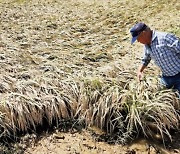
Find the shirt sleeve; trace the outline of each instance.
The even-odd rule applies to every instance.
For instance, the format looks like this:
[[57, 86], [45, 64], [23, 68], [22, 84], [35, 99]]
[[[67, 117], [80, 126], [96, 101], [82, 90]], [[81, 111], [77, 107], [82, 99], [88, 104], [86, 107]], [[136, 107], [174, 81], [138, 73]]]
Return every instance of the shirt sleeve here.
[[170, 48], [174, 50], [172, 51], [174, 51], [178, 54], [180, 54], [180, 42], [179, 37], [178, 39], [175, 35], [171, 34], [167, 34], [165, 40], [165, 44]]
[[149, 52], [147, 48], [145, 46], [144, 50], [144, 54], [142, 59], [142, 63], [145, 67], [146, 66], [150, 63], [151, 59], [150, 53]]

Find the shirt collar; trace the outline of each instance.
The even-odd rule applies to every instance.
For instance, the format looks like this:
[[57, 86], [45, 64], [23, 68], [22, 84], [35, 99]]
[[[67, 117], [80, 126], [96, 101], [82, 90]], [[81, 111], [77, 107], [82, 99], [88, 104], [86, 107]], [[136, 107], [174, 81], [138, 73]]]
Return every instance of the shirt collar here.
[[152, 43], [157, 36], [157, 34], [155, 30], [153, 30], [152, 35], [152, 41], [151, 41]]

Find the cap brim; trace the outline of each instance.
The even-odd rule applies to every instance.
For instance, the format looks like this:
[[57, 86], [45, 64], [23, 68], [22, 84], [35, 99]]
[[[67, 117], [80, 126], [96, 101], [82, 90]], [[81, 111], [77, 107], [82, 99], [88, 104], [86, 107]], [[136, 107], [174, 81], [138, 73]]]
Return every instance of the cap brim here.
[[136, 36], [132, 38], [131, 43], [132, 44], [136, 41], [138, 36]]

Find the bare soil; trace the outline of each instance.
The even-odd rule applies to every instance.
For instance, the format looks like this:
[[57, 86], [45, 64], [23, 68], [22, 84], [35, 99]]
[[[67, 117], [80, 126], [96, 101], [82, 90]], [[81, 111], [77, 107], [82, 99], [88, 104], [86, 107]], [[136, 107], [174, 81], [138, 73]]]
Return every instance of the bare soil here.
[[[66, 133], [62, 132], [54, 132], [53, 134], [43, 135], [41, 139], [35, 143], [36, 142], [31, 143], [29, 147], [25, 150], [25, 153], [40, 154], [40, 153], [47, 154], [51, 153], [52, 154], [58, 154], [63, 153], [72, 154], [76, 153], [76, 154], [80, 153], [85, 154], [98, 154], [96, 153], [110, 154], [114, 153], [115, 154], [156, 154], [160, 153], [167, 154], [175, 154], [180, 152], [180, 146], [179, 137], [174, 138], [172, 143], [166, 143], [166, 146], [156, 140], [147, 140], [142, 138], [134, 141], [126, 145], [122, 145], [117, 143], [111, 143], [105, 142], [101, 137], [101, 141], [100, 139], [97, 135], [102, 135], [102, 131], [96, 128], [92, 128], [88, 130], [83, 130], [80, 132], [75, 133], [67, 132]], [[95, 137], [93, 133], [97, 133]]]

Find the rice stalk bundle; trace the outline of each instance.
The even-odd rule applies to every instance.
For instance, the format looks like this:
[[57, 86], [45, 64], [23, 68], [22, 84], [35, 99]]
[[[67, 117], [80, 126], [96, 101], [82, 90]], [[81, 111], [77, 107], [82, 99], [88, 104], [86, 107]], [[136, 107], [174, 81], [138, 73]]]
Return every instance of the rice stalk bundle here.
[[[75, 119], [85, 121], [86, 126], [95, 126], [106, 131], [108, 134], [118, 133], [119, 137], [124, 139], [132, 137], [134, 134], [138, 134], [142, 132], [145, 136], [150, 136], [154, 131], [151, 126], [155, 125], [156, 129], [155, 133], [159, 133], [163, 137], [168, 136], [171, 140], [170, 129], [179, 129], [179, 100], [173, 91], [169, 90], [159, 89], [158, 80], [154, 78], [147, 78], [139, 84], [134, 80], [134, 76], [129, 72], [122, 72], [118, 79], [114, 80], [94, 78], [77, 80], [63, 80], [58, 82], [58, 80], [36, 81], [42, 84], [27, 84], [27, 82], [19, 82], [13, 92], [5, 95], [4, 100], [0, 105], [1, 112], [0, 117], [0, 133], [2, 137], [7, 136], [15, 135], [19, 132], [26, 132], [30, 130], [35, 131], [37, 127], [43, 125], [45, 120], [48, 125], [46, 126], [59, 125], [61, 120]], [[126, 80], [121, 82], [121, 79]]]
[[[170, 130], [173, 129], [178, 129], [179, 125], [179, 112], [178, 114], [179, 106], [179, 100], [176, 96], [174, 92], [171, 91], [173, 90], [160, 90], [157, 92], [158, 87], [157, 83], [155, 87], [153, 82], [158, 81], [156, 80], [148, 80], [150, 81], [145, 81], [140, 83], [139, 85], [135, 82], [133, 81], [128, 84], [126, 88], [127, 90], [121, 91], [123, 92], [122, 97], [122, 102], [120, 103], [124, 104], [124, 109], [126, 109], [126, 118], [125, 122], [127, 123], [127, 132], [131, 132], [130, 135], [134, 130], [137, 134], [141, 129], [145, 136], [153, 135], [153, 133], [160, 133], [160, 134], [163, 140], [164, 136], [168, 136], [171, 140]], [[153, 132], [150, 127], [147, 126], [151, 123], [155, 124], [156, 130], [156, 132]], [[153, 84], [153, 87], [151, 87], [151, 84]]]
[[30, 99], [27, 98], [22, 95], [13, 94], [13, 96], [12, 95], [9, 97], [13, 97], [14, 103], [13, 101], [6, 101], [4, 105], [4, 107], [6, 110], [5, 114], [6, 116], [6, 120], [9, 121], [9, 125], [11, 125], [11, 129], [13, 129], [8, 131], [13, 131], [13, 132], [15, 135], [18, 131], [23, 132], [27, 132], [29, 128], [30, 129], [35, 129], [37, 125], [42, 123], [42, 114], [40, 114], [41, 105], [36, 103]]

